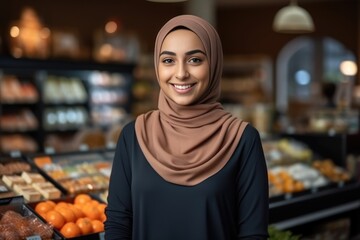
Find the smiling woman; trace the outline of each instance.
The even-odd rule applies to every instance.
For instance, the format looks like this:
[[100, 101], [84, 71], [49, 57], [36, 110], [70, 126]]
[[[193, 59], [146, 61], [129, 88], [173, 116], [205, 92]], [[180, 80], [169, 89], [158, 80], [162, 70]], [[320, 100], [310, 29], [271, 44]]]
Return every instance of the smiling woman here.
[[105, 233], [106, 239], [161, 240], [193, 240], [267, 239], [268, 211], [268, 191], [267, 168], [258, 131], [248, 123], [235, 117], [225, 110], [219, 101], [223, 61], [222, 45], [215, 29], [206, 21], [198, 17], [190, 15], [182, 15], [169, 20], [160, 30], [156, 39], [154, 53], [155, 70], [160, 88], [157, 109], [138, 116], [136, 120], [126, 125], [119, 138], [112, 168], [106, 212]]

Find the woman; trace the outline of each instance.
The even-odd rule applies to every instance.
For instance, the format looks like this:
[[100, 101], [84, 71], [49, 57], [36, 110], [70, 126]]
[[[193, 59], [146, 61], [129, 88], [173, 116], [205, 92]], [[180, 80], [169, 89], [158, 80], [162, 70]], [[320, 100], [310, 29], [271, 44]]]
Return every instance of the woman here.
[[226, 112], [218, 101], [220, 93], [220, 80], [222, 72], [223, 55], [220, 39], [214, 28], [207, 22], [199, 17], [188, 15], [181, 15], [170, 20], [162, 27], [157, 36], [154, 51], [155, 69], [160, 88], [158, 109], [139, 116], [124, 128], [119, 139], [114, 159], [109, 189], [108, 204], [106, 211], [105, 234], [106, 239], [165, 240], [194, 240], [267, 239], [268, 209], [268, 193], [267, 170], [260, 138], [257, 130], [250, 125]]

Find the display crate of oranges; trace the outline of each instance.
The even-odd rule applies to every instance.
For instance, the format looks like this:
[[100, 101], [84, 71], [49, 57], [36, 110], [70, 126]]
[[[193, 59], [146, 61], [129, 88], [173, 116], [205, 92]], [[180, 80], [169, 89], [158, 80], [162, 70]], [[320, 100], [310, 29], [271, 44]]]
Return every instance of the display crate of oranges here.
[[62, 240], [61, 236], [57, 233], [51, 225], [47, 223], [40, 217], [25, 203], [25, 199], [21, 196], [16, 196], [14, 197], [4, 198], [0, 199], [0, 239], [22, 239], [45, 240]]
[[100, 240], [104, 240], [104, 222], [106, 218], [105, 211], [106, 204], [89, 194], [81, 193], [69, 198], [63, 198], [55, 200], [48, 200], [31, 203], [29, 205], [42, 219], [54, 228], [54, 230], [60, 235], [62, 239]]

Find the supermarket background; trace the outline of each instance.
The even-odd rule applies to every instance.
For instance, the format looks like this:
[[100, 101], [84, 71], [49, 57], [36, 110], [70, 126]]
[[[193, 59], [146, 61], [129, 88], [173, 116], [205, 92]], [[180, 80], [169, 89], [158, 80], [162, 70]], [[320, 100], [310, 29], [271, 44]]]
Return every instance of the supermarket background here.
[[[15, 0], [0, 2], [0, 80], [0, 234], [17, 239], [32, 237], [36, 239], [66, 239], [79, 234], [75, 239], [105, 239], [100, 223], [104, 220], [103, 208], [106, 203], [107, 187], [116, 142], [123, 126], [140, 114], [157, 107], [158, 88], [153, 70], [152, 51], [156, 33], [165, 21], [178, 14], [191, 13], [203, 16], [216, 25], [223, 42], [225, 59], [221, 101], [226, 109], [253, 124], [260, 131], [269, 171], [270, 195], [270, 218], [272, 239], [291, 239], [284, 236], [288, 233], [303, 239], [360, 239], [360, 137], [359, 128], [360, 84], [357, 69], [360, 50], [360, 2], [356, 0], [298, 0], [299, 5], [308, 10], [314, 20], [315, 32], [303, 34], [281, 34], [273, 31], [272, 24], [276, 12], [290, 2], [285, 0], [260, 1], [198, 0], [176, 3], [157, 3], [140, 0], [115, 1], [111, 0], [95, 1], [52, 1], [36, 0], [29, 2]], [[336, 86], [332, 105], [327, 101], [324, 91], [326, 86]], [[339, 67], [345, 62], [356, 69], [350, 74]], [[5, 223], [11, 222], [24, 231], [13, 233], [14, 227]], [[79, 205], [87, 206], [79, 214]], [[82, 226], [82, 233], [73, 224]], [[55, 215], [54, 208], [63, 215]], [[84, 221], [84, 216], [93, 221]]]

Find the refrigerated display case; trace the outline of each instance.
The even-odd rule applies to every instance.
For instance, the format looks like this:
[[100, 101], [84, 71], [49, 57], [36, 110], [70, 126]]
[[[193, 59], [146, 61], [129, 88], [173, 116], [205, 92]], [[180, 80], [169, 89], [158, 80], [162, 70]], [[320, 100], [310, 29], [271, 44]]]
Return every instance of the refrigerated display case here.
[[112, 163], [112, 158], [105, 156], [103, 151], [83, 151], [81, 152], [76, 152], [56, 154], [40, 154], [28, 155], [28, 160], [37, 167], [41, 173], [48, 176], [54, 184], [63, 190], [69, 197], [81, 193], [89, 193], [100, 196], [108, 189], [109, 179]]

